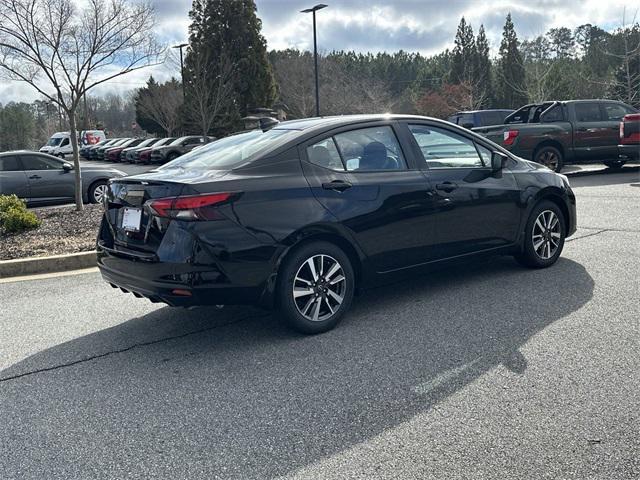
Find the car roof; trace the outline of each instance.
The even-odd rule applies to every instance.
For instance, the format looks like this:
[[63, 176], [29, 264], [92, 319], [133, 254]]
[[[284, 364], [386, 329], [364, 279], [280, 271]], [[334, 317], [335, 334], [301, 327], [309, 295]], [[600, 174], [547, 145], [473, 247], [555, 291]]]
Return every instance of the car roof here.
[[430, 117], [405, 114], [356, 114], [352, 115], [346, 115], [308, 118], [281, 122], [274, 126], [272, 130], [291, 130], [306, 131], [352, 125], [360, 123], [383, 120], [425, 120], [442, 122], [442, 120]]

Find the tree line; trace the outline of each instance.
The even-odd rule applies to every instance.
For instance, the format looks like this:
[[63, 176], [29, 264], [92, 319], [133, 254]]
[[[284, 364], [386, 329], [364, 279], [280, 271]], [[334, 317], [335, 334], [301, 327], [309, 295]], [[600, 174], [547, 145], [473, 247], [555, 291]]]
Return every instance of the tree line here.
[[[586, 24], [573, 29], [558, 27], [531, 38], [519, 39], [510, 14], [506, 18], [497, 55], [493, 58], [484, 27], [480, 25], [476, 30], [463, 18], [459, 21], [453, 48], [431, 56], [403, 51], [392, 53], [358, 53], [351, 51], [334, 51], [321, 54], [319, 60], [321, 111], [323, 115], [388, 112], [422, 114], [444, 118], [455, 111], [488, 108], [516, 108], [527, 103], [554, 99], [615, 98], [640, 108], [640, 24], [635, 22], [608, 32], [596, 25]], [[194, 0], [190, 15], [189, 41], [184, 64], [184, 86], [177, 77], [161, 83], [150, 77], [145, 86], [129, 95], [85, 96], [84, 102], [78, 102], [78, 125], [82, 128], [104, 128], [113, 136], [148, 134], [172, 136], [181, 134], [224, 135], [244, 128], [241, 119], [257, 107], [271, 107], [280, 103], [290, 119], [314, 116], [313, 54], [294, 49], [268, 51], [253, 0]], [[48, 101], [39, 100], [31, 104], [10, 104], [0, 107], [0, 149], [35, 148], [43, 144], [53, 131], [67, 129], [63, 113]], [[173, 63], [179, 73], [181, 65]]]

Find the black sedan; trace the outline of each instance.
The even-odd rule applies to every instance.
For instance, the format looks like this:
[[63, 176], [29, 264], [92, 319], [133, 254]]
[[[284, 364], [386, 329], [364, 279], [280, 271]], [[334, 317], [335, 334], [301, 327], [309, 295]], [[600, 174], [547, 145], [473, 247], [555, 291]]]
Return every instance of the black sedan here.
[[567, 179], [538, 164], [520, 159], [485, 138], [446, 122], [418, 116], [363, 115], [308, 119], [281, 123], [269, 130], [255, 130], [218, 140], [151, 172], [112, 181], [105, 204], [106, 211], [98, 239], [98, 263], [103, 276], [108, 283], [134, 295], [175, 306], [230, 304], [255, 304], [277, 309], [291, 326], [305, 333], [319, 333], [334, 327], [348, 310], [356, 290], [397, 278], [398, 273], [423, 272], [425, 267], [446, 260], [487, 253], [512, 255], [525, 266], [537, 268], [552, 266], [560, 256], [566, 237], [576, 231], [575, 198]]

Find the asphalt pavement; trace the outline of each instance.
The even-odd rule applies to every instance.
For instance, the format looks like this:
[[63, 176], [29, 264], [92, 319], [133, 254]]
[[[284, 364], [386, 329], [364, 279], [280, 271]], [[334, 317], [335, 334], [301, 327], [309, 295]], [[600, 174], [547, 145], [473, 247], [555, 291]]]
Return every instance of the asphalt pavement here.
[[469, 263], [366, 292], [357, 298], [352, 312], [335, 331], [308, 338], [288, 331], [270, 313], [246, 307], [187, 310], [154, 305], [108, 287], [96, 272], [0, 284], [0, 477], [7, 479], [171, 478], [440, 479], [638, 479], [640, 473], [640, 168], [627, 166], [621, 173], [583, 172], [570, 178], [578, 199], [578, 233], [567, 242], [562, 258], [549, 270], [526, 270], [507, 257]]

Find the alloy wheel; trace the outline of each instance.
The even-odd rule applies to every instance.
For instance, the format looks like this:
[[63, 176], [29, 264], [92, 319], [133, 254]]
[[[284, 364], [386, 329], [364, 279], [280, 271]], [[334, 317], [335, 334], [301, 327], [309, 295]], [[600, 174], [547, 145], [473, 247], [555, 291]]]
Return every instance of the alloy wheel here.
[[342, 304], [346, 290], [347, 284], [343, 268], [337, 260], [328, 255], [318, 254], [307, 259], [299, 268], [294, 279], [292, 292], [295, 305], [299, 313], [308, 320], [316, 322], [327, 320], [335, 314]]
[[561, 225], [558, 216], [552, 210], [544, 210], [537, 217], [533, 227], [532, 241], [534, 250], [537, 256], [544, 260], [548, 260], [554, 256], [560, 246], [561, 232]]
[[548, 168], [556, 172], [559, 162], [559, 157], [555, 152], [550, 150], [545, 150], [540, 157], [540, 163], [541, 163]]
[[99, 184], [94, 188], [93, 195], [94, 199], [96, 203], [102, 203], [102, 202], [104, 198], [107, 193], [107, 188], [108, 188], [106, 184]]

